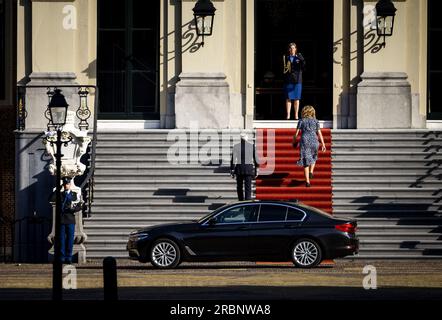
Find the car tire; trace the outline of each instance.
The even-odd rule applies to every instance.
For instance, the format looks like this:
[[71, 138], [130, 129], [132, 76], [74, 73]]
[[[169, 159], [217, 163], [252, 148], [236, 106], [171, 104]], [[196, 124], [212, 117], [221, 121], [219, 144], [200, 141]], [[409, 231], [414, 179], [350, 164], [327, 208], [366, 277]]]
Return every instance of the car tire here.
[[154, 242], [151, 248], [150, 253], [150, 259], [151, 263], [155, 268], [164, 269], [169, 269], [177, 267], [180, 264], [181, 254], [179, 246], [173, 240], [167, 239], [159, 239]]
[[291, 254], [292, 260], [295, 266], [302, 268], [312, 268], [318, 265], [322, 260], [322, 250], [319, 244], [315, 241], [311, 239], [305, 238], [306, 239], [301, 239], [296, 242], [292, 248]]

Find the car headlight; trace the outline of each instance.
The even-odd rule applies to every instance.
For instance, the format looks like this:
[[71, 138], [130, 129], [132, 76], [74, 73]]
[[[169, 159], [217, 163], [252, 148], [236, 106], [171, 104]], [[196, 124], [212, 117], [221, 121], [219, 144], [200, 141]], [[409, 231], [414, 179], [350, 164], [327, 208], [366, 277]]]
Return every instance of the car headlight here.
[[148, 233], [146, 232], [132, 232], [129, 237], [129, 240], [134, 241], [139, 241], [144, 239], [148, 237]]

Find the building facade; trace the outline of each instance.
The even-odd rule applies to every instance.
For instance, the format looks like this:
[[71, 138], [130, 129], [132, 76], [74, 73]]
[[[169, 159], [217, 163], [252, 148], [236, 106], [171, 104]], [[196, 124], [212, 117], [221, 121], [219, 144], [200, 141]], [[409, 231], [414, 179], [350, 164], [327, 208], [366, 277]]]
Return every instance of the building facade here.
[[[205, 45], [201, 47], [201, 37], [197, 37], [193, 20], [194, 1], [80, 1], [25, 1], [17, 7], [17, 80], [28, 79], [41, 83], [66, 76], [73, 82], [80, 84], [98, 85], [101, 90], [98, 120], [105, 125], [127, 122], [157, 128], [186, 127], [196, 112], [200, 126], [212, 128], [253, 128], [256, 120], [280, 120], [282, 57], [289, 42], [296, 42], [307, 60], [303, 104], [317, 105], [320, 120], [328, 121], [331, 128], [377, 127], [382, 128], [425, 128], [434, 126], [440, 118], [437, 87], [439, 81], [436, 46], [432, 45], [438, 34], [438, 21], [430, 15], [437, 10], [437, 1], [394, 1], [397, 10], [393, 34], [384, 41], [375, 34], [375, 1], [314, 0], [310, 1], [271, 1], [261, 0], [213, 1], [216, 9], [212, 36], [206, 36]], [[396, 102], [407, 109], [398, 109], [407, 116], [402, 123], [383, 122], [382, 111], [392, 104], [388, 99], [374, 101], [366, 97], [377, 80], [392, 86], [392, 91], [403, 89], [403, 100]], [[216, 112], [221, 117], [210, 116]]]
[[[98, 130], [189, 129], [244, 129], [294, 127], [294, 122], [282, 121], [285, 107], [282, 91], [282, 58], [289, 42], [295, 42], [307, 61], [301, 105], [313, 104], [322, 126], [335, 129], [421, 129], [442, 130], [442, 76], [437, 41], [442, 31], [441, 21], [436, 16], [441, 6], [437, 0], [393, 0], [396, 9], [393, 36], [383, 38], [376, 35], [376, 0], [211, 0], [216, 8], [212, 36], [197, 37], [193, 16], [194, 0], [71, 0], [67, 1], [41, 0], [0, 0], [0, 101], [3, 150], [12, 150], [13, 130], [17, 123], [25, 123], [15, 134], [15, 150], [2, 164], [1, 197], [2, 215], [11, 217], [11, 209], [16, 198], [15, 218], [50, 210], [41, 186], [52, 184], [42, 157], [41, 133], [46, 130], [48, 120], [44, 116], [47, 105], [46, 87], [61, 85], [91, 85], [99, 88], [99, 102], [92, 110], [91, 120], [96, 114]], [[65, 93], [72, 108], [78, 108], [74, 91], [66, 88]], [[17, 98], [17, 86], [26, 90], [22, 98]]]

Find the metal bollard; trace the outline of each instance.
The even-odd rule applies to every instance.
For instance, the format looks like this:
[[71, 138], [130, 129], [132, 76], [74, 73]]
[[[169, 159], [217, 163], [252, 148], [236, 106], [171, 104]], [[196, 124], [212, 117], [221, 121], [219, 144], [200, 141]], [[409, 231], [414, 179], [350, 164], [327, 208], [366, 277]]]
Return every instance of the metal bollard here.
[[103, 269], [104, 291], [104, 300], [118, 300], [118, 295], [117, 274], [117, 270], [116, 261], [114, 257], [106, 257], [103, 261]]

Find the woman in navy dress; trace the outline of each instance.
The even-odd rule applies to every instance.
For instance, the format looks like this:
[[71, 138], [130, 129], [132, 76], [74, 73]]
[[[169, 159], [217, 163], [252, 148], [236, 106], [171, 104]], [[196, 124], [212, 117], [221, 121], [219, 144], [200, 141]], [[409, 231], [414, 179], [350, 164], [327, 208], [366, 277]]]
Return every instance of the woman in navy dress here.
[[296, 163], [300, 166], [304, 167], [304, 172], [306, 183], [306, 187], [310, 187], [310, 179], [313, 178], [313, 174], [318, 155], [319, 142], [318, 141], [318, 135], [322, 145], [322, 152], [326, 151], [324, 140], [321, 132], [319, 122], [315, 116], [315, 109], [311, 106], [305, 106], [302, 110], [302, 119], [298, 122], [298, 126], [294, 138], [294, 143], [295, 143], [300, 130], [302, 130], [300, 142], [300, 160]]
[[299, 102], [301, 98], [302, 88], [302, 73], [305, 67], [305, 60], [301, 53], [297, 53], [297, 48], [295, 43], [290, 43], [288, 46], [288, 54], [283, 56], [284, 68], [284, 81], [285, 79], [284, 89], [286, 100], [286, 119], [289, 120], [290, 116], [292, 102], [293, 100], [295, 115], [295, 119], [298, 120]]

